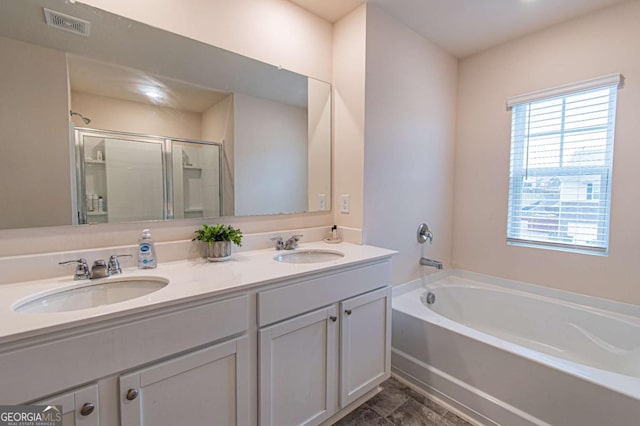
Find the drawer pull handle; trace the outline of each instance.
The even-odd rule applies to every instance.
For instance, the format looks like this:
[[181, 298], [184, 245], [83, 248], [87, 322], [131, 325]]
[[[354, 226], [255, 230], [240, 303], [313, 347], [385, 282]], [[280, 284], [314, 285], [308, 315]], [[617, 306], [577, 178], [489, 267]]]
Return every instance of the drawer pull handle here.
[[345, 309], [345, 313], [348, 315], [351, 315], [352, 314], [352, 310], [351, 309], [347, 309], [346, 311]]
[[128, 390], [126, 395], [126, 399], [130, 401], [135, 400], [138, 396], [139, 393], [137, 389], [132, 388]]
[[88, 416], [94, 412], [95, 408], [95, 404], [91, 403], [86, 403], [81, 407], [80, 414], [83, 416]]
[[337, 316], [331, 316], [329, 317], [332, 322], [336, 322], [337, 320]]

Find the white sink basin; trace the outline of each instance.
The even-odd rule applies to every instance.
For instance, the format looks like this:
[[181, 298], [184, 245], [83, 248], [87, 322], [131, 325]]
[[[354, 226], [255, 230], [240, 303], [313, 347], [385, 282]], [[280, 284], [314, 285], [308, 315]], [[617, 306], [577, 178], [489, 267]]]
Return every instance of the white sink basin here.
[[337, 260], [345, 256], [342, 252], [329, 250], [313, 249], [306, 250], [298, 250], [287, 253], [279, 254], [274, 257], [274, 260], [278, 262], [300, 264], [319, 263]]
[[13, 307], [14, 311], [22, 313], [50, 313], [72, 311], [113, 304], [137, 298], [157, 291], [165, 287], [170, 281], [161, 278], [137, 277], [129, 277], [127, 278], [105, 279], [94, 282], [89, 281], [78, 286], [69, 289], [58, 291], [26, 300], [19, 303]]

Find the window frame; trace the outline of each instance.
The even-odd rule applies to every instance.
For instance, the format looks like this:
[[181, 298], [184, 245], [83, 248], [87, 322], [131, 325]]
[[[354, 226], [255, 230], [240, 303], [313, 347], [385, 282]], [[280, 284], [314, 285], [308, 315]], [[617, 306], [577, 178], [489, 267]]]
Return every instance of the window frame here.
[[[612, 74], [594, 79], [510, 98], [507, 103], [507, 109], [511, 111], [512, 117], [509, 172], [509, 185], [507, 213], [507, 244], [607, 256], [609, 247], [613, 161], [617, 92], [623, 86], [624, 78], [621, 74]], [[531, 239], [521, 233], [522, 229], [523, 194], [525, 186], [525, 179], [532, 177], [600, 176], [600, 188], [607, 188], [606, 197], [599, 196], [597, 205], [598, 219], [596, 244], [590, 245], [562, 242], [559, 235], [557, 242], [550, 238]], [[610, 89], [607, 124], [589, 126], [565, 130], [566, 97], [580, 93], [606, 89]], [[563, 166], [565, 137], [569, 135], [583, 133], [589, 131], [606, 131], [607, 148], [605, 152], [604, 166]], [[530, 134], [526, 131], [529, 122], [528, 107], [531, 103], [562, 98], [562, 104], [560, 130], [548, 131]], [[558, 166], [542, 167], [528, 167], [528, 157], [518, 154], [524, 152], [528, 140], [543, 136], [559, 136], [559, 155]], [[557, 219], [561, 223], [561, 212]], [[562, 211], [562, 202], [558, 208]]]

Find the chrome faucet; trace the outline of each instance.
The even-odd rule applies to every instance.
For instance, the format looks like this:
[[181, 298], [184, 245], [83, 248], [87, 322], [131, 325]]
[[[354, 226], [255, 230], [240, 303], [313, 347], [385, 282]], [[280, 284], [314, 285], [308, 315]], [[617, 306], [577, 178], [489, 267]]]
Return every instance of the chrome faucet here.
[[434, 267], [439, 270], [443, 269], [443, 265], [442, 262], [422, 257], [421, 256], [420, 261], [420, 265]]
[[292, 235], [287, 241], [283, 241], [282, 237], [277, 237], [271, 238], [271, 241], [275, 241], [275, 246], [276, 250], [293, 250], [298, 248], [298, 244], [299, 240], [304, 236], [302, 235]]
[[104, 278], [109, 276], [109, 274], [107, 266], [105, 261], [103, 260], [95, 260], [93, 263], [91, 270], [90, 279]]
[[110, 256], [108, 264], [108, 268], [107, 272], [109, 276], [113, 275], [122, 274], [122, 270], [119, 261], [120, 258], [125, 257], [133, 257], [133, 256], [129, 254], [126, 254], [122, 255], [114, 255]]
[[284, 242], [282, 238], [283, 237], [277, 236], [279, 237], [274, 237], [269, 240], [276, 242], [275, 243], [275, 249], [279, 251], [280, 250], [284, 250]]
[[76, 264], [76, 269], [74, 275], [74, 280], [81, 280], [90, 279], [91, 275], [87, 261], [85, 258], [79, 258], [81, 259], [59, 262], [59, 265], [74, 263]]
[[297, 248], [298, 248], [298, 244], [299, 240], [304, 236], [302, 235], [292, 235], [288, 240], [284, 242], [284, 249], [287, 250], [293, 250]]
[[82, 258], [75, 260], [64, 261], [58, 263], [61, 265], [72, 263], [76, 263], [76, 269], [74, 275], [74, 280], [81, 280], [103, 278], [113, 275], [121, 274], [122, 270], [119, 263], [119, 258], [124, 257], [132, 257], [132, 255], [124, 254], [126, 255], [114, 255], [110, 256], [108, 264], [103, 260], [95, 260], [90, 270], [86, 259]]

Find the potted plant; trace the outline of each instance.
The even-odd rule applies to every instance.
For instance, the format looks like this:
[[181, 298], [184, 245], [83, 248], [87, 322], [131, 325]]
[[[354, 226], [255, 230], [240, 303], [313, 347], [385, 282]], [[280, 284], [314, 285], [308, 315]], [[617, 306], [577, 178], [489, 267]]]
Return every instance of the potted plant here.
[[201, 241], [206, 243], [206, 256], [209, 261], [223, 261], [228, 260], [231, 256], [231, 243], [241, 247], [242, 235], [241, 230], [228, 225], [223, 224], [209, 225], [203, 224], [201, 228], [195, 231], [196, 236], [192, 241]]

